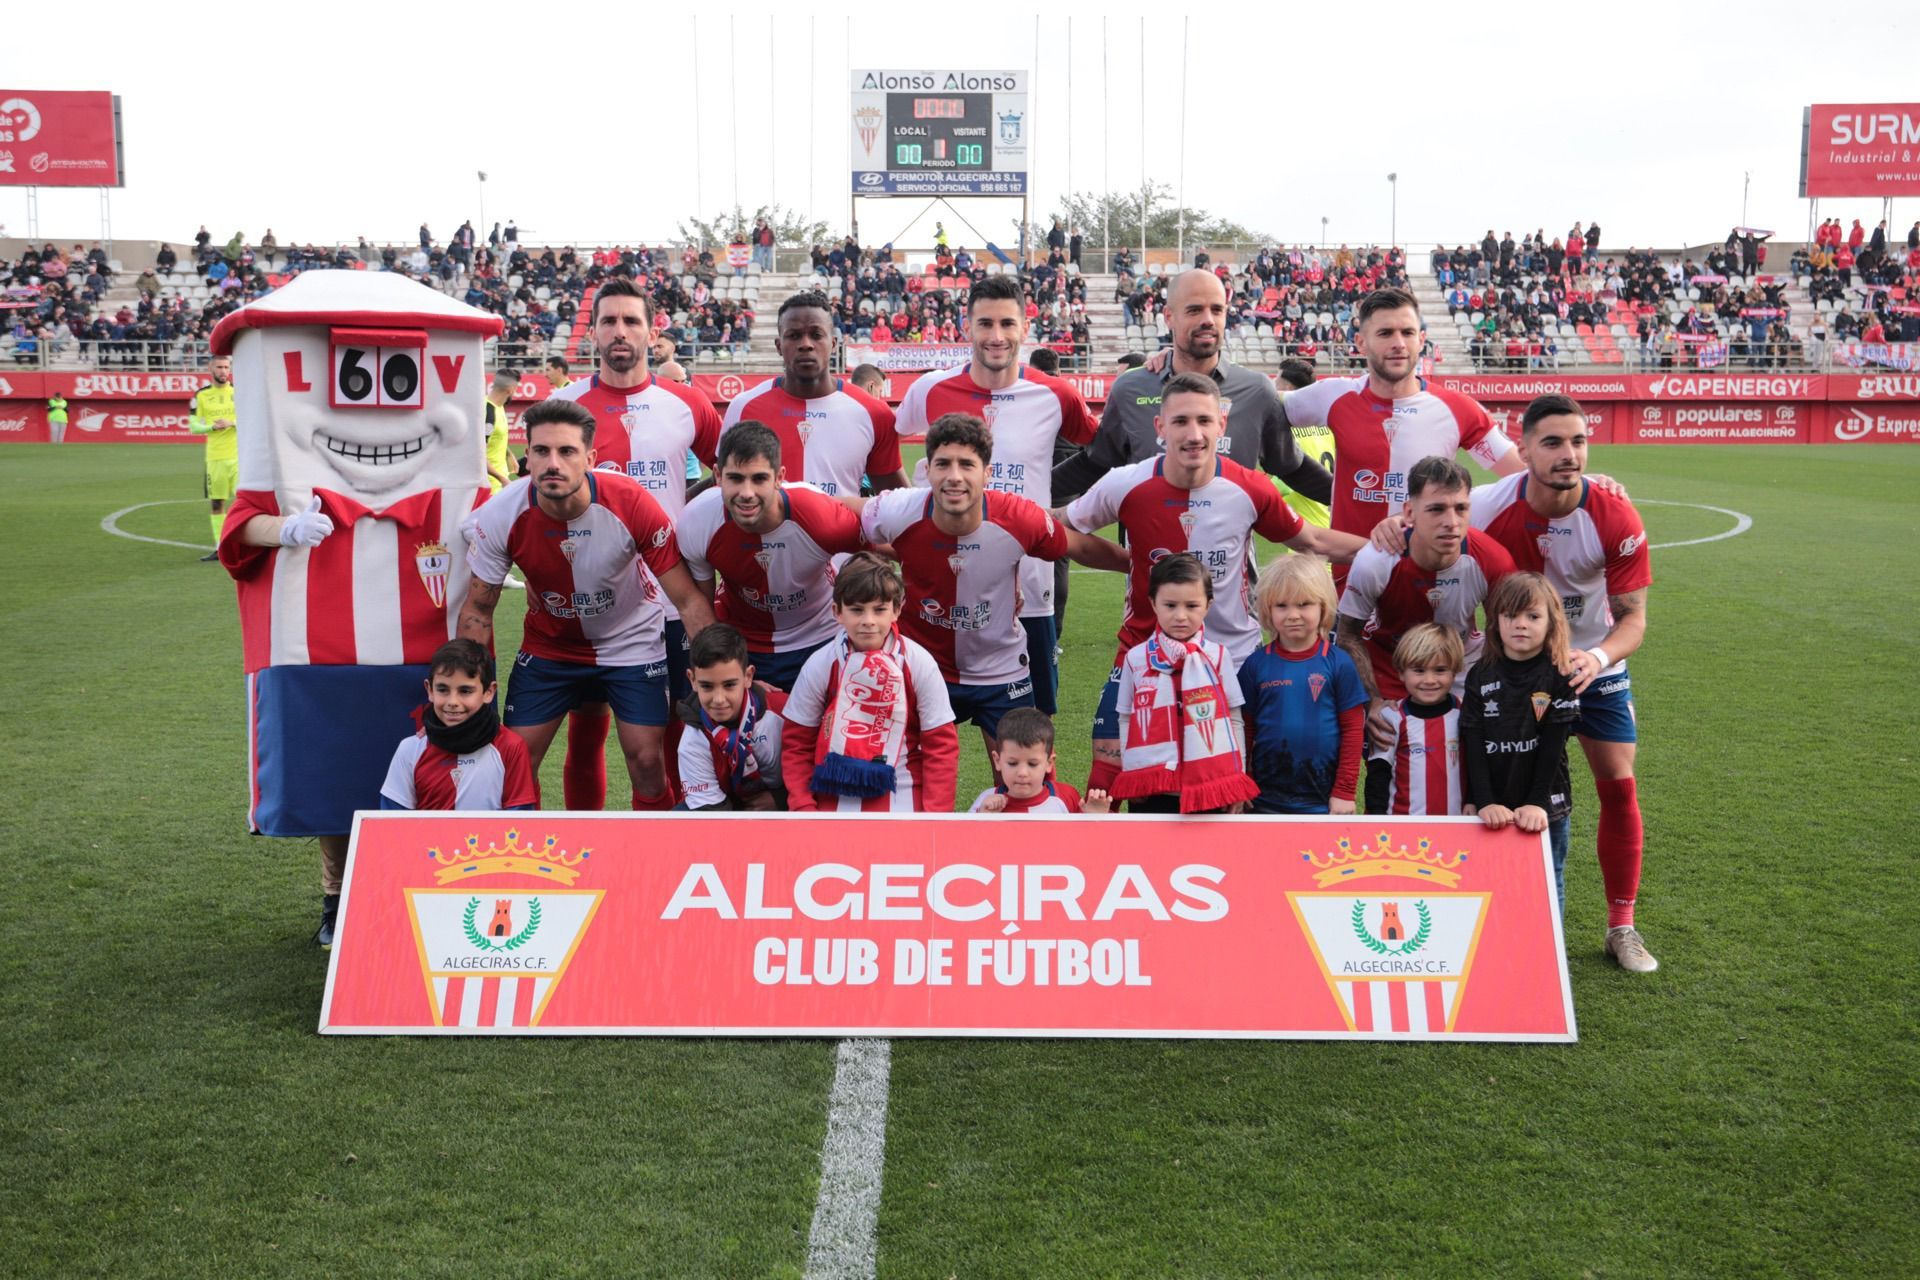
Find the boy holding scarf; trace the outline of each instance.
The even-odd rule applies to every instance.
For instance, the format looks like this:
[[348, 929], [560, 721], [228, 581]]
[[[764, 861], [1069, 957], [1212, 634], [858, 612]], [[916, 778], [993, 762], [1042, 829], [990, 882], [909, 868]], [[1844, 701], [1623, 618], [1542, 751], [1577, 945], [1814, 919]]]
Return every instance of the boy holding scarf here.
[[714, 623], [693, 640], [688, 658], [693, 696], [678, 707], [686, 727], [677, 747], [684, 799], [678, 807], [688, 810], [733, 810], [774, 811], [787, 809], [787, 799], [780, 760], [787, 694], [757, 680], [745, 638], [739, 630], [725, 623]]
[[457, 638], [441, 646], [433, 655], [426, 685], [428, 701], [418, 714], [422, 728], [397, 747], [381, 790], [382, 809], [499, 811], [535, 809], [539, 804], [526, 745], [517, 734], [501, 725], [495, 706], [497, 686], [491, 675], [492, 661], [480, 643]]
[[923, 647], [902, 637], [896, 625], [905, 595], [902, 579], [890, 563], [869, 551], [850, 556], [835, 578], [832, 611], [845, 634], [816, 652], [801, 669], [786, 705], [781, 766], [793, 811], [884, 812], [953, 812], [956, 796], [958, 741], [950, 700], [938, 664]]

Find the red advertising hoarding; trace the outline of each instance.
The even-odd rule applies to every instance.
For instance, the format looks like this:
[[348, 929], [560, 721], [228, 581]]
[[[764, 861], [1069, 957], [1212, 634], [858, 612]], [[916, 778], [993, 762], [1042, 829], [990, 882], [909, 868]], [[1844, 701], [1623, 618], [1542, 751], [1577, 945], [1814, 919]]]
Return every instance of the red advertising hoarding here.
[[121, 147], [119, 97], [109, 92], [88, 92], [0, 89], [0, 185], [103, 187], [124, 187], [124, 167]]
[[1823, 104], [1804, 109], [1800, 193], [1803, 198], [1842, 197], [1889, 197], [1920, 194], [1920, 104]]
[[1574, 1017], [1546, 839], [1459, 818], [1118, 818], [949, 815], [360, 814], [357, 821], [319, 1028], [328, 1033], [1135, 1036], [1574, 1041]]

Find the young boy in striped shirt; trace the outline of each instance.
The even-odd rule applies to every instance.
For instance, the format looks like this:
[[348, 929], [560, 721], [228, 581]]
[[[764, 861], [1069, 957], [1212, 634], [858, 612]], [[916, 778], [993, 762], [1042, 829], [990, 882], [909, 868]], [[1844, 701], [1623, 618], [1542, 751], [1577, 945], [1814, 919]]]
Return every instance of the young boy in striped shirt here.
[[1392, 747], [1374, 753], [1367, 762], [1366, 811], [1370, 814], [1438, 816], [1462, 813], [1459, 721], [1461, 704], [1452, 691], [1464, 667], [1464, 644], [1455, 628], [1427, 622], [1410, 628], [1397, 643], [1392, 658], [1409, 696], [1386, 705], [1383, 711], [1392, 732]]

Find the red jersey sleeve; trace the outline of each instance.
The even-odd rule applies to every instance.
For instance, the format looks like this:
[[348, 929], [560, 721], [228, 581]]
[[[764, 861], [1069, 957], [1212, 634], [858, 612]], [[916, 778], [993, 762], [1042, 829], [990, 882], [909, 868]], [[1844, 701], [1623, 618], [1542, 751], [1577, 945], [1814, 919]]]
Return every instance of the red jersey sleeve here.
[[1628, 503], [1591, 490], [1589, 495], [1597, 535], [1602, 539], [1605, 552], [1605, 578], [1609, 595], [1621, 595], [1649, 587], [1652, 581], [1650, 550], [1643, 523], [1636, 510]]
[[1254, 508], [1253, 530], [1270, 541], [1284, 543], [1299, 535], [1306, 523], [1281, 497], [1271, 481], [1263, 475], [1243, 468], [1237, 468], [1232, 474], [1233, 481], [1249, 496]]
[[244, 527], [254, 516], [263, 515], [278, 517], [280, 513], [273, 491], [252, 491], [240, 490], [230, 504], [222, 528], [217, 551], [220, 562], [236, 580], [252, 577], [264, 567], [275, 548], [251, 545], [243, 537]]
[[531, 771], [529, 754], [523, 739], [512, 730], [503, 726], [496, 738], [494, 744], [502, 759], [504, 774], [500, 804], [503, 809], [538, 808], [540, 804], [540, 795]]
[[602, 480], [602, 500], [627, 526], [638, 553], [657, 577], [683, 563], [673, 532], [672, 522], [658, 503], [645, 489], [634, 483], [614, 485]]
[[861, 515], [839, 501], [815, 490], [794, 488], [786, 490], [792, 516], [813, 541], [824, 550], [836, 554], [857, 552], [864, 546], [861, 531]]
[[882, 401], [849, 386], [844, 390], [867, 409], [872, 423], [874, 440], [865, 465], [866, 475], [876, 478], [889, 476], [903, 469], [894, 411]]
[[1016, 495], [995, 493], [992, 497], [994, 521], [1014, 536], [1027, 554], [1046, 560], [1060, 560], [1067, 556], [1067, 531], [1049, 512], [1030, 500]]
[[1098, 419], [1094, 417], [1084, 399], [1073, 385], [1062, 379], [1050, 378], [1046, 381], [1059, 402], [1061, 415], [1059, 437], [1079, 446], [1090, 444], [1098, 427]]

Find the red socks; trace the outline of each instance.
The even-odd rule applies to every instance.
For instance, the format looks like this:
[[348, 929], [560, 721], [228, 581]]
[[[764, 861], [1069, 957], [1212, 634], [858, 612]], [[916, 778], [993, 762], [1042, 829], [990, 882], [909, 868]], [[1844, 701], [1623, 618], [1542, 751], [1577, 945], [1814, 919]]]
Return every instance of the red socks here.
[[1608, 928], [1634, 924], [1634, 909], [1643, 861], [1643, 822], [1637, 799], [1637, 786], [1634, 777], [1620, 779], [1596, 779], [1596, 788], [1600, 803], [1597, 837], [1598, 854], [1608, 906]]
[[577, 708], [568, 716], [566, 757], [563, 769], [563, 786], [565, 807], [570, 810], [600, 811], [605, 807], [607, 780], [605, 752], [610, 716], [606, 706], [597, 709]]
[[670, 784], [663, 793], [655, 796], [642, 796], [637, 790], [632, 793], [632, 808], [634, 812], [651, 811], [664, 811], [671, 810], [675, 802], [675, 790]]

